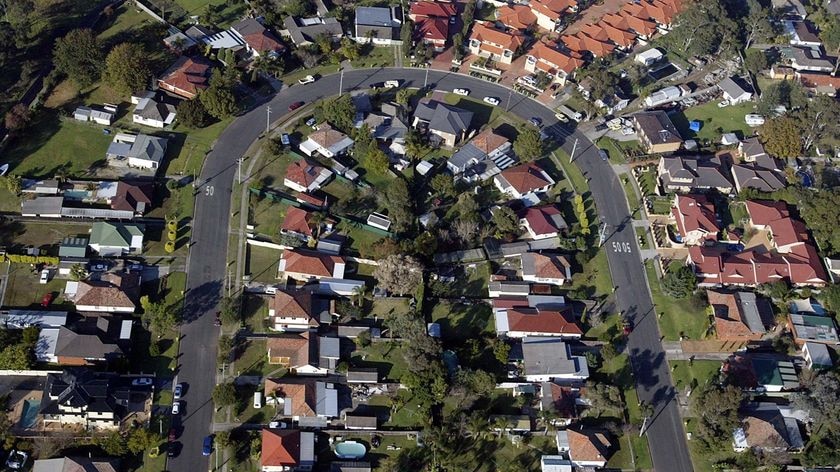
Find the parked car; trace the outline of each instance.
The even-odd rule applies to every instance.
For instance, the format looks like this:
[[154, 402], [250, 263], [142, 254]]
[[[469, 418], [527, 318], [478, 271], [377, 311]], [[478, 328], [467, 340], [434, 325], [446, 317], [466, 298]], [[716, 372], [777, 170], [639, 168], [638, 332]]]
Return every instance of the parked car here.
[[206, 436], [204, 439], [203, 443], [202, 454], [204, 456], [208, 456], [210, 455], [212, 451], [213, 437], [211, 436]]
[[167, 446], [167, 457], [174, 458], [172, 457], [177, 457], [178, 454], [180, 450], [181, 445], [177, 442], [170, 442]]
[[281, 136], [281, 143], [286, 146], [290, 145], [290, 138], [288, 134], [289, 133], [282, 133]]
[[716, 105], [720, 108], [723, 108], [729, 106], [730, 104], [729, 100], [724, 100], [720, 102]]
[[299, 102], [295, 102], [290, 105], [289, 104], [288, 110], [291, 111], [295, 110], [299, 108], [304, 105], [304, 102], [302, 101], [297, 101]]
[[214, 320], [214, 326], [221, 326], [222, 324], [220, 318], [220, 312], [216, 312]]
[[183, 394], [183, 385], [179, 383], [175, 385], [173, 392], [173, 396], [175, 400], [180, 400]]
[[602, 161], [608, 161], [609, 157], [607, 152], [606, 151], [602, 149], [598, 149], [598, 153]]
[[108, 266], [105, 264], [91, 264], [90, 268], [91, 272], [104, 272], [108, 270]]
[[148, 377], [139, 377], [141, 378], [136, 378], [132, 380], [131, 384], [134, 386], [151, 386], [153, 383], [153, 379], [152, 379]]
[[145, 267], [141, 264], [131, 264], [128, 269], [130, 270], [128, 271], [142, 271], [144, 268]]
[[42, 307], [46, 307], [45, 308], [49, 306], [53, 300], [54, 296], [52, 292], [50, 292], [45, 294], [42, 298], [41, 303], [40, 303]]
[[470, 93], [469, 89], [457, 88], [453, 90], [453, 92], [454, 94], [464, 96], [468, 96]]
[[378, 82], [370, 84], [370, 88], [374, 90], [385, 87], [385, 83], [383, 82]]
[[49, 276], [50, 272], [49, 269], [43, 269], [40, 274], [39, 284], [47, 284], [49, 280]]
[[301, 85], [312, 83], [316, 81], [315, 77], [311, 75], [308, 75], [298, 80], [299, 84], [303, 84]]
[[289, 424], [285, 422], [273, 421], [269, 423], [269, 428], [276, 429], [287, 429]]
[[172, 442], [173, 440], [174, 442], [177, 436], [176, 429], [171, 427], [168, 433], [168, 441]]
[[317, 122], [315, 118], [314, 117], [310, 117], [305, 123], [305, 124], [313, 129], [316, 129], [316, 124]]
[[559, 121], [564, 123], [568, 123], [569, 120], [567, 116], [562, 113], [559, 113], [559, 112], [555, 114], [555, 118]]
[[494, 106], [498, 106], [500, 104], [500, 100], [499, 99], [495, 97], [490, 97], [488, 96], [483, 99], [484, 102]]
[[384, 82], [384, 87], [387, 88], [395, 88], [400, 86], [400, 81], [398, 80], [389, 80]]
[[29, 457], [28, 453], [21, 451], [15, 450], [13, 449], [10, 453], [6, 461], [6, 466], [13, 470], [18, 470], [23, 469], [24, 466]]
[[171, 412], [172, 416], [176, 416], [180, 414], [180, 402], [178, 401], [174, 401], [172, 405]]
[[530, 123], [538, 128], [542, 126], [542, 120], [538, 117], [532, 117], [529, 119], [529, 123]]

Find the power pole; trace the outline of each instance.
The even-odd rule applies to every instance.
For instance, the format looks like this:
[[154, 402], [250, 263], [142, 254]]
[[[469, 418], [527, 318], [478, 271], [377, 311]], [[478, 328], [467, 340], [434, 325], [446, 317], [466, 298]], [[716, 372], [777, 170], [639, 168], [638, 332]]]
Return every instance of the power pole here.
[[511, 88], [509, 91], [509, 95], [505, 111], [506, 113], [509, 111], [510, 107], [511, 100], [513, 91]]
[[599, 227], [599, 247], [602, 246], [605, 241], [606, 235], [606, 230], [607, 226], [605, 222], [602, 221]]
[[237, 174], [238, 178], [238, 184], [241, 185], [242, 183], [241, 169], [241, 165], [245, 157], [241, 157], [237, 159], [238, 170]]
[[424, 82], [423, 86], [424, 90], [427, 86], [428, 80], [429, 67], [426, 67]]
[[578, 143], [578, 138], [576, 138], [573, 145], [573, 148], [570, 155], [570, 163], [573, 161], [576, 150]]
[[343, 68], [340, 68], [340, 81], [338, 95], [340, 96], [342, 95], [343, 85], [343, 76], [344, 72]]
[[266, 136], [267, 136], [270, 130], [270, 119], [271, 109], [270, 105], [266, 105], [266, 114], [267, 112], [266, 119]]

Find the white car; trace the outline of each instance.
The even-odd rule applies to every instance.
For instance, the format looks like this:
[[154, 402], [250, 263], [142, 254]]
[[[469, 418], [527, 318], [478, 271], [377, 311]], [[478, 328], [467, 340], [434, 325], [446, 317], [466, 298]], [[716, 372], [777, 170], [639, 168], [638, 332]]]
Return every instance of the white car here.
[[180, 414], [180, 402], [178, 401], [174, 401], [172, 405], [171, 412], [172, 415], [176, 416]]
[[729, 100], [724, 100], [720, 102], [716, 105], [720, 108], [723, 108], [729, 106], [730, 104]]
[[29, 457], [28, 453], [21, 451], [16, 450], [12, 450], [8, 457], [6, 462], [6, 466], [10, 469], [14, 470], [18, 470], [22, 469], [25, 465]]
[[454, 94], [464, 96], [468, 96], [470, 93], [469, 89], [457, 88], [453, 90], [453, 92]]
[[43, 269], [40, 274], [39, 284], [47, 284], [49, 280], [49, 276], [50, 272], [49, 269]]
[[398, 80], [389, 80], [384, 82], [384, 87], [387, 88], [396, 88], [400, 86], [400, 81]]
[[298, 80], [299, 84], [303, 84], [301, 85], [312, 83], [316, 81], [315, 77], [311, 75], [308, 75]]
[[497, 98], [488, 96], [483, 98], [484, 102], [494, 106], [498, 106], [500, 104], [500, 100]]

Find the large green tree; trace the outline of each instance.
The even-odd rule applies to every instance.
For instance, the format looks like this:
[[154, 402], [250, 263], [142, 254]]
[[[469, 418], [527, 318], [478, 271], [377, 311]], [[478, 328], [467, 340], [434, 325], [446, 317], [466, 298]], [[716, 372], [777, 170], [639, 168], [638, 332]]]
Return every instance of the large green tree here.
[[328, 122], [334, 127], [343, 133], [348, 134], [352, 132], [354, 127], [354, 119], [356, 110], [350, 94], [343, 94], [341, 96], [324, 102], [321, 109], [322, 118]]
[[398, 178], [391, 183], [380, 196], [381, 203], [388, 211], [388, 216], [392, 223], [393, 230], [397, 232], [403, 232], [409, 229], [413, 223], [414, 217], [412, 210], [412, 202], [407, 185], [403, 179]]
[[235, 84], [230, 75], [224, 73], [217, 68], [213, 73], [209, 82], [209, 87], [200, 93], [198, 97], [204, 107], [209, 114], [219, 119], [227, 118], [234, 115], [237, 111], [237, 106], [235, 97], [233, 93], [233, 87]]
[[151, 71], [147, 53], [141, 45], [134, 43], [123, 43], [114, 47], [106, 58], [104, 78], [109, 85], [121, 94], [128, 95], [135, 91], [146, 89], [150, 85]]
[[738, 42], [739, 30], [737, 22], [727, 11], [723, 3], [717, 0], [699, 0], [679, 14], [672, 30], [665, 39], [687, 55], [695, 55], [700, 56], [713, 55], [723, 50], [733, 50]]
[[519, 219], [511, 208], [507, 206], [501, 206], [494, 211], [492, 220], [496, 228], [496, 237], [506, 237], [510, 235], [514, 235], [520, 231]]
[[730, 445], [732, 433], [739, 424], [738, 410], [743, 399], [743, 392], [738, 388], [731, 385], [725, 387], [711, 384], [701, 387], [699, 391], [692, 392], [690, 409], [698, 422], [695, 432], [698, 442], [708, 450], [721, 449]]
[[760, 138], [764, 145], [766, 150], [770, 155], [782, 158], [793, 158], [797, 157], [801, 154], [802, 146], [800, 135], [801, 130], [797, 121], [790, 117], [786, 116], [780, 116], [768, 120], [759, 128]]
[[183, 100], [177, 107], [177, 118], [179, 123], [190, 128], [202, 128], [208, 125], [211, 119], [201, 100]]
[[522, 160], [528, 162], [535, 160], [542, 156], [543, 152], [543, 142], [540, 137], [538, 130], [532, 126], [526, 126], [521, 129], [516, 138], [513, 145], [514, 152]]
[[71, 79], [80, 87], [84, 88], [99, 80], [105, 60], [101, 45], [96, 36], [90, 29], [77, 29], [69, 31], [64, 37], [57, 40], [53, 52], [53, 61], [57, 69]]

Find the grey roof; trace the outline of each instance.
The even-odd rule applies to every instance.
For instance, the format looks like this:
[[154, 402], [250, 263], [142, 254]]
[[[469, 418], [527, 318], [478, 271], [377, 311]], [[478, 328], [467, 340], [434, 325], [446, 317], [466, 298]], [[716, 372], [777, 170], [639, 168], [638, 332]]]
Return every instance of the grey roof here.
[[333, 337], [319, 336], [319, 356], [321, 357], [338, 359], [340, 356], [339, 342], [339, 338]]
[[466, 169], [468, 165], [472, 162], [476, 163], [487, 157], [487, 154], [483, 151], [479, 149], [470, 142], [462, 147], [449, 158], [448, 163], [450, 166], [462, 170]]
[[728, 77], [722, 81], [718, 84], [719, 88], [725, 93], [731, 97], [737, 98], [746, 93], [751, 93], [743, 87], [731, 77]]
[[443, 253], [436, 253], [434, 256], [434, 263], [437, 265], [465, 262], [478, 261], [486, 259], [485, 252], [480, 248]]
[[573, 374], [580, 371], [576, 361], [571, 355], [569, 348], [566, 343], [555, 337], [528, 336], [522, 339], [522, 347], [525, 375], [554, 375]]
[[375, 26], [394, 27], [399, 26], [399, 21], [395, 21], [394, 14], [395, 10], [385, 7], [357, 7], [355, 11], [355, 24], [360, 25]]
[[338, 413], [337, 390], [332, 385], [325, 382], [316, 382], [316, 413], [318, 416], [337, 417]]
[[653, 144], [674, 143], [682, 143], [682, 137], [668, 115], [664, 111], [656, 110], [657, 111], [642, 112], [634, 114], [633, 116], [638, 128]]
[[720, 157], [716, 156], [663, 156], [661, 165], [665, 172], [659, 176], [666, 187], [672, 186], [698, 188], [732, 188], [732, 183], [726, 175], [724, 163]]
[[512, 293], [522, 295], [528, 295], [530, 292], [530, 283], [518, 281], [500, 281], [496, 282], [490, 282], [488, 285], [488, 291], [503, 291], [507, 293]]
[[503, 257], [514, 257], [530, 251], [536, 251], [556, 249], [560, 246], [560, 241], [558, 237], [553, 237], [538, 240], [520, 241], [503, 244], [498, 244], [495, 240], [489, 241], [485, 244], [485, 249], [491, 259]]
[[330, 472], [371, 472], [372, 468], [370, 462], [355, 461], [351, 462], [345, 461], [335, 461], [330, 464]]
[[314, 43], [318, 36], [325, 35], [332, 37], [339, 37], [344, 33], [340, 24], [335, 17], [317, 18], [318, 21], [308, 21], [313, 19], [307, 19], [303, 21], [288, 15], [284, 21], [284, 25], [293, 42], [297, 45], [308, 43]]
[[742, 322], [754, 333], [764, 333], [766, 329], [763, 323], [755, 293], [751, 292], [739, 292], [734, 295], [741, 310]]
[[44, 197], [38, 197], [34, 199], [26, 200], [22, 201], [22, 209], [21, 213], [24, 215], [34, 214], [35, 215], [60, 215], [64, 198], [61, 196], [46, 196]]
[[105, 458], [71, 457], [64, 457], [60, 458], [35, 460], [32, 471], [33, 472], [118, 472], [120, 463], [119, 459]]
[[146, 119], [161, 121], [166, 121], [167, 118], [176, 111], [175, 106], [149, 98], [145, 98], [140, 101], [134, 111], [134, 113]]
[[834, 67], [834, 61], [832, 57], [824, 55], [820, 52], [810, 48], [800, 47], [789, 47], [782, 49], [782, 53], [796, 63], [796, 67], [807, 69], [827, 69]]
[[822, 343], [809, 342], [805, 341], [804, 346], [809, 352], [813, 365], [823, 367], [827, 367], [834, 366], [828, 348]]
[[0, 323], [9, 328], [19, 329], [30, 326], [49, 327], [57, 327], [62, 326], [66, 323], [68, 311], [54, 311], [32, 310], [20, 309], [18, 310], [9, 310], [0, 316]]
[[133, 143], [112, 142], [108, 149], [107, 154], [112, 155], [130, 158], [136, 158], [160, 163], [164, 158], [167, 147], [167, 140], [163, 138], [141, 134], [137, 134]]
[[[787, 186], [784, 173], [779, 170], [777, 165], [772, 168], [765, 168], [757, 163], [751, 163], [739, 164], [732, 167], [732, 173], [739, 190], [746, 188], [751, 188], [766, 192], [770, 192], [782, 189]], [[770, 161], [775, 160], [767, 156]]]
[[757, 136], [753, 136], [745, 139], [739, 144], [739, 150], [744, 158], [753, 159], [759, 156], [765, 156], [767, 155], [764, 147], [759, 140]]
[[85, 237], [68, 237], [63, 239], [59, 249], [59, 257], [85, 257], [89, 238]]
[[352, 368], [347, 371], [346, 376], [348, 383], [377, 383], [379, 379], [378, 369], [374, 368]]
[[429, 129], [451, 134], [458, 135], [468, 130], [473, 116], [472, 112], [457, 107], [433, 100], [427, 101], [421, 101], [418, 105], [414, 116], [419, 119], [428, 123]]
[[84, 334], [78, 333], [66, 327], [62, 326], [58, 328], [58, 337], [55, 349], [54, 355], [58, 357], [68, 357], [88, 359], [105, 359], [115, 355], [122, 355], [122, 351], [113, 340], [107, 339], [105, 333], [95, 334]]
[[201, 41], [205, 37], [214, 34], [214, 30], [211, 29], [202, 25], [193, 25], [183, 33], [188, 37], [196, 41]]
[[130, 219], [134, 217], [134, 212], [130, 210], [114, 210], [107, 208], [100, 208], [88, 207], [84, 208], [68, 207], [63, 207], [61, 210], [61, 216], [66, 217], [89, 218], [125, 219]]
[[351, 93], [351, 99], [357, 113], [358, 112], [366, 113], [373, 110], [371, 102], [370, 95], [365, 91], [359, 91]]
[[235, 24], [230, 27], [244, 37], [251, 34], [257, 34], [262, 32], [266, 29], [260, 22], [255, 19], [251, 18], [247, 18]]

